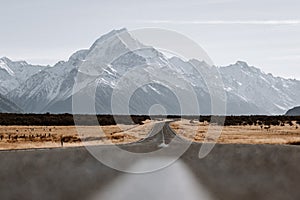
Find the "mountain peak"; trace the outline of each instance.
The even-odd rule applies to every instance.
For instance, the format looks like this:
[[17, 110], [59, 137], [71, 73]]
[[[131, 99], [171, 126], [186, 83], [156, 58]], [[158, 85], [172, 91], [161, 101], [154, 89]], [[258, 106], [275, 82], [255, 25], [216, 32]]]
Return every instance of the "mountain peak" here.
[[213, 67], [211, 65], [207, 64], [208, 63], [203, 60], [191, 59], [188, 61], [188, 62], [194, 65], [206, 67], [211, 68], [209, 67]]
[[101, 36], [100, 38], [95, 41], [91, 48], [91, 49], [96, 46], [101, 44], [106, 40], [110, 38], [112, 38], [118, 36], [118, 35], [128, 33], [127, 29], [125, 28], [121, 28], [123, 29], [115, 30], [115, 29], [106, 34]]
[[0, 69], [5, 70], [9, 75], [14, 76], [14, 74], [13, 70], [9, 67], [9, 63], [12, 61], [8, 59], [9, 58], [4, 57], [0, 59]]
[[127, 33], [129, 31], [125, 28], [120, 28], [122, 29], [115, 29], [104, 35], [99, 38], [99, 39], [103, 38], [107, 38], [115, 36], [123, 33]]
[[15, 61], [12, 60], [7, 57], [3, 56], [5, 57], [0, 58], [1, 63], [3, 64], [4, 63], [9, 65], [12, 64], [17, 63], [15, 64], [24, 65], [28, 65], [28, 63], [27, 62], [23, 60]]
[[238, 65], [242, 67], [248, 67], [250, 66], [246, 63], [248, 62], [242, 61], [237, 61], [235, 65]]
[[12, 62], [9, 58], [4, 56], [5, 57], [1, 57], [0, 59], [2, 62], [9, 63], [7, 62]]
[[260, 70], [260, 69], [253, 66], [248, 65], [248, 63], [244, 61], [238, 61], [234, 64], [231, 64], [231, 65], [224, 67], [227, 68], [232, 68], [241, 70], [245, 72], [249, 72], [258, 74], [265, 73]]

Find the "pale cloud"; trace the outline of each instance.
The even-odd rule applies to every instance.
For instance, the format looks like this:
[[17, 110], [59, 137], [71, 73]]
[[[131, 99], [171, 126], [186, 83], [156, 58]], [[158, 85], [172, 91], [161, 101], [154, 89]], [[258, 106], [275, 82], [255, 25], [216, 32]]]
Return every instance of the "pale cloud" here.
[[203, 20], [197, 21], [199, 20], [190, 20], [184, 21], [186, 20], [148, 20], [138, 21], [142, 23], [159, 24], [173, 24], [182, 25], [186, 24], [189, 25], [189, 24], [193, 25], [197, 24], [201, 25], [223, 25], [221, 24], [228, 25], [275, 25], [300, 25], [300, 19], [298, 20]]

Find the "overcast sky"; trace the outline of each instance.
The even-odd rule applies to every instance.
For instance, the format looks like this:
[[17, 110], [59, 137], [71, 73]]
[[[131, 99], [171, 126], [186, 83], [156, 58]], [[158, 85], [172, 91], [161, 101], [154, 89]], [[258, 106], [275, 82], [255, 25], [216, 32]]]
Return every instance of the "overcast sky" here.
[[279, 76], [300, 79], [300, 0], [256, 0], [248, 1], [226, 0], [208, 0], [204, 1], [196, 0], [186, 1], [172, 0], [153, 0], [149, 1], [135, 0], [47, 0], [0, 0], [0, 57], [5, 56], [15, 60], [24, 60], [36, 64], [53, 64], [60, 60], [67, 60], [72, 53], [80, 49], [89, 47], [97, 38], [113, 29], [125, 27], [130, 30], [138, 28], [149, 27], [167, 28], [181, 33], [191, 38], [204, 48], [215, 64], [224, 66], [239, 60], [245, 61], [249, 64], [260, 68], [264, 71]]

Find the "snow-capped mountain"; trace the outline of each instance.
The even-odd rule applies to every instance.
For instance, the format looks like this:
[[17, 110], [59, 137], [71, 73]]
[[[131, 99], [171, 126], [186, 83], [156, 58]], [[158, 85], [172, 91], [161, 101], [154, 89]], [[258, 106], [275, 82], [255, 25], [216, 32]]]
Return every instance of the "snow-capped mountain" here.
[[54, 66], [46, 69], [28, 78], [23, 85], [8, 93], [7, 96], [23, 108], [27, 112], [40, 112], [49, 111], [48, 107], [60, 112], [70, 112], [70, 109], [62, 108], [58, 110], [52, 105], [66, 100], [72, 96], [72, 92], [75, 80], [75, 77], [81, 78], [80, 83], [82, 85], [77, 88], [85, 88], [89, 83], [98, 80], [102, 80], [98, 78], [102, 76], [110, 77], [109, 69], [103, 70], [104, 68], [109, 67], [109, 63], [112, 62], [112, 59], [116, 58], [129, 50], [120, 37], [121, 33], [123, 38], [129, 38], [130, 42], [137, 43], [138, 45], [138, 42], [131, 38], [125, 29], [120, 30], [115, 30], [100, 38], [87, 50], [82, 50], [73, 54], [67, 62], [61, 61]]
[[41, 71], [47, 67], [43, 66], [39, 66], [31, 65], [24, 61], [17, 61], [15, 62], [5, 57], [1, 57], [3, 58], [0, 58], [0, 93], [4, 95], [11, 91], [12, 90], [18, 87], [31, 76]]
[[225, 86], [225, 90], [229, 93], [234, 94], [249, 102], [254, 104], [260, 108], [271, 114], [282, 114], [286, 112], [289, 108], [299, 104], [300, 98], [300, 81], [288, 79], [284, 79], [279, 77], [275, 77], [271, 74], [267, 74], [263, 72], [259, 69], [248, 65], [244, 62], [239, 61], [232, 65], [225, 67], [221, 67], [220, 71], [222, 75]]
[[[72, 112], [72, 95], [78, 95], [84, 98], [93, 98], [88, 92], [96, 87], [95, 106], [98, 113], [111, 113], [112, 93], [118, 93], [117, 105], [121, 111], [128, 103], [125, 97], [131, 88], [136, 88], [129, 101], [129, 109], [132, 114], [147, 114], [152, 105], [157, 104], [164, 106], [168, 114], [181, 114], [181, 108], [185, 107], [187, 114], [198, 114], [193, 105], [189, 105], [189, 98], [180, 103], [176, 95], [184, 97], [195, 95], [198, 100], [201, 114], [210, 114], [211, 100], [210, 93], [218, 90], [219, 85], [215, 85], [219, 79], [223, 81], [224, 92], [227, 98], [227, 114], [283, 114], [289, 108], [299, 104], [300, 94], [296, 92], [300, 90], [300, 81], [274, 77], [270, 74], [266, 74], [257, 68], [249, 66], [244, 62], [240, 61], [232, 65], [225, 67], [208, 66], [205, 62], [193, 59], [186, 61], [176, 57], [168, 58], [151, 46], [145, 46], [131, 36], [126, 29], [112, 31], [101, 37], [88, 49], [76, 52], [66, 62], [62, 61], [51, 67], [30, 66], [25, 62], [13, 62], [3, 58], [0, 64], [0, 77], [2, 81], [0, 87], [0, 93], [5, 94], [8, 99], [15, 103], [26, 112], [53, 112], [57, 113]], [[20, 69], [27, 69], [26, 74], [19, 73]], [[220, 102], [225, 102], [226, 98], [220, 96]], [[221, 77], [216, 76], [216, 70], [220, 72]], [[89, 112], [84, 109], [79, 112]]]

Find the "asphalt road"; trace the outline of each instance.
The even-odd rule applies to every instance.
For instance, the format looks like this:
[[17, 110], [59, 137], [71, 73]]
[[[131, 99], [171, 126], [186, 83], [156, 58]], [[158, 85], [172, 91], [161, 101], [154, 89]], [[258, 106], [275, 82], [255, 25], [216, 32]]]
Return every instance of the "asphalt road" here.
[[[149, 199], [185, 199], [189, 200], [198, 199], [239, 199], [248, 200], [252, 199], [277, 200], [300, 199], [300, 148], [296, 146], [268, 145], [257, 145], [217, 144], [210, 154], [203, 159], [199, 159], [198, 155], [201, 144], [193, 143], [176, 162], [169, 166], [152, 173], [138, 174], [130, 174], [111, 169], [97, 160], [83, 147], [13, 151], [0, 151], [0, 199], [6, 200], [17, 199], [43, 200], [53, 199], [57, 200], [64, 199], [106, 199], [128, 199], [132, 200]], [[147, 139], [133, 144], [121, 145], [119, 147], [135, 153], [156, 151], [162, 148], [170, 148], [171, 153], [187, 142], [180, 138], [164, 123], [152, 131]], [[114, 153], [115, 149], [110, 146], [94, 146], [102, 153]], [[143, 163], [128, 160], [127, 167], [143, 165]], [[173, 154], [163, 155], [158, 154], [158, 159], [165, 159], [167, 155], [172, 158]]]

